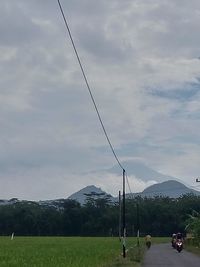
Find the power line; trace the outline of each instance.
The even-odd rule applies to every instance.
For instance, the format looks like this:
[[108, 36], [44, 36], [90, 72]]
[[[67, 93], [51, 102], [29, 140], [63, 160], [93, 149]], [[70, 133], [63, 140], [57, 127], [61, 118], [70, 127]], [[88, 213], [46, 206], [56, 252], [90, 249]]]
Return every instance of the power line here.
[[61, 0], [57, 0], [59, 5], [60, 10], [65, 24], [66, 28], [70, 38], [74, 51], [78, 61], [81, 71], [85, 81], [88, 91], [92, 101], [97, 114], [99, 120], [106, 138], [112, 152], [118, 164], [123, 171], [124, 169], [118, 158], [116, 154], [113, 146], [109, 138], [102, 120], [99, 112], [94, 98], [88, 82], [84, 69], [82, 64], [77, 50], [75, 44], [74, 40], [73, 40], [71, 32], [65, 15], [61, 4], [60, 1]]
[[134, 195], [131, 190], [130, 184], [128, 179], [127, 172], [126, 174], [126, 181], [131, 195], [132, 199], [134, 199]]

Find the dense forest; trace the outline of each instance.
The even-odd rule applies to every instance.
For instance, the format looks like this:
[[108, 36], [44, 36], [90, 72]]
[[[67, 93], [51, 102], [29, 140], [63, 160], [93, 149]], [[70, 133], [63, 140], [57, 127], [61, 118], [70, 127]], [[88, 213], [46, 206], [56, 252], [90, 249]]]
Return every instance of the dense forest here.
[[[54, 206], [42, 205], [36, 202], [24, 201], [18, 202], [14, 204], [0, 206], [0, 235], [9, 235], [13, 232], [17, 235], [55, 236], [117, 236], [119, 233], [119, 203], [112, 203], [107, 195], [97, 197], [92, 194], [87, 196], [86, 204], [82, 206], [74, 200], [65, 200]], [[126, 200], [126, 222], [127, 236], [135, 236], [139, 226], [141, 235], [148, 233], [154, 236], [169, 236], [174, 232], [180, 231], [184, 232], [188, 220], [194, 212], [200, 213], [200, 196], [191, 195], [185, 195], [177, 199], [173, 199], [166, 197], [143, 198], [139, 197]]]

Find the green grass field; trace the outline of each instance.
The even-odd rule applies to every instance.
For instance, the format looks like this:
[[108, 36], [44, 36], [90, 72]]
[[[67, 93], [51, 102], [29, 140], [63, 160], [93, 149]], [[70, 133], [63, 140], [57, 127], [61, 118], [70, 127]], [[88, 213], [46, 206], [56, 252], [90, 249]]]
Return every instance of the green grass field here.
[[[118, 238], [97, 238], [75, 237], [16, 237], [12, 240], [8, 237], [0, 237], [0, 266], [3, 267], [72, 267], [97, 267], [130, 266], [130, 260], [123, 261], [121, 254], [121, 245]], [[136, 250], [136, 238], [127, 238], [127, 247], [131, 247]], [[140, 266], [136, 263], [132, 262], [131, 266]], [[163, 243], [163, 238], [159, 240]], [[143, 242], [141, 238], [141, 245]]]
[[99, 238], [59, 237], [16, 237], [12, 240], [7, 237], [0, 237], [0, 267], [7, 267], [15, 266], [22, 267], [57, 267], [84, 267], [109, 266], [120, 253], [120, 244], [118, 238]]

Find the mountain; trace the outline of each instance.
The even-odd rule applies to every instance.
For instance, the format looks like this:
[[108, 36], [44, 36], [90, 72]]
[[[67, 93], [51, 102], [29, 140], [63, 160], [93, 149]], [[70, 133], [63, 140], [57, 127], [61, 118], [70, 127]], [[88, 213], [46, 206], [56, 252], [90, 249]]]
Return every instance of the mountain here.
[[[124, 167], [127, 172], [128, 176], [132, 175], [141, 180], [145, 182], [150, 181], [163, 182], [169, 180], [178, 180], [177, 178], [167, 175], [161, 174], [163, 173], [158, 172], [151, 168], [146, 165], [140, 161], [134, 160], [136, 161], [126, 161], [122, 162], [122, 166]], [[108, 172], [116, 174], [119, 174], [119, 167], [120, 166], [116, 165], [110, 169], [108, 169]]]
[[[194, 189], [189, 188], [182, 183], [178, 181], [174, 180], [170, 180], [159, 183], [158, 183], [148, 187], [144, 190], [142, 192], [130, 194], [126, 193], [126, 198], [130, 198], [138, 196], [145, 197], [166, 196], [172, 198], [177, 198], [183, 196], [181, 195], [189, 194], [193, 193], [192, 194], [200, 196], [200, 191], [192, 190]], [[93, 185], [90, 185], [74, 193], [66, 199], [72, 199], [78, 201], [82, 206], [85, 202], [87, 197], [86, 194], [91, 194], [96, 195], [96, 198], [100, 197], [109, 196], [111, 201], [113, 202], [117, 202], [118, 200], [118, 196], [114, 197], [109, 194], [108, 194], [100, 188], [97, 187]], [[37, 202], [39, 205], [58, 208], [67, 200], [65, 199], [56, 199], [54, 200], [46, 200]], [[16, 198], [12, 198], [14, 199], [6, 200], [0, 200], [0, 205], [12, 205], [19, 202], [26, 202], [28, 203], [30, 201], [23, 200], [21, 201]]]
[[134, 194], [134, 196], [139, 195], [143, 197], [165, 196], [167, 196], [171, 198], [177, 198], [183, 195], [187, 194], [191, 194], [200, 195], [200, 191], [197, 191], [189, 188], [180, 182], [173, 180], [169, 180], [161, 183], [155, 184], [146, 188], [143, 192]]
[[[148, 187], [140, 193], [126, 194], [126, 197], [129, 198], [138, 196], [145, 197], [166, 196], [172, 198], [177, 198], [183, 196], [181, 195], [189, 194], [200, 195], [200, 191], [198, 191], [191, 189], [187, 187], [182, 183], [175, 180], [169, 180], [164, 182], [158, 183]], [[86, 199], [86, 195], [84, 194], [94, 193], [99, 194], [103, 194], [101, 193], [108, 195], [107, 193], [98, 188], [93, 185], [92, 186], [88, 186], [73, 194], [68, 198], [76, 200], [82, 204], [84, 204]], [[111, 195], [111, 201], [118, 201], [118, 197], [112, 197]]]
[[[70, 199], [78, 201], [81, 205], [85, 204], [87, 196], [85, 195], [88, 194], [92, 194], [95, 196], [96, 194], [96, 198], [100, 197], [109, 196], [110, 200], [114, 202], [115, 198], [109, 194], [108, 194], [100, 188], [97, 187], [93, 185], [90, 185], [74, 193], [67, 198], [68, 199]], [[42, 206], [52, 207], [56, 208], [60, 208], [60, 206], [67, 200], [65, 199], [53, 199], [55, 200], [50, 200], [34, 201], [37, 203]], [[26, 203], [30, 202], [26, 200], [18, 200], [17, 198], [13, 198], [9, 200], [1, 200], [0, 198], [0, 205], [12, 205], [16, 203], [25, 202], [23, 203], [28, 202]]]
[[100, 194], [110, 196], [111, 200], [111, 201], [115, 199], [112, 196], [101, 190], [101, 188], [99, 188], [93, 185], [89, 185], [91, 186], [88, 186], [82, 189], [68, 197], [68, 199], [73, 199], [77, 201], [81, 204], [83, 205], [86, 201], [87, 196], [85, 195], [88, 194], [98, 194], [96, 195]]

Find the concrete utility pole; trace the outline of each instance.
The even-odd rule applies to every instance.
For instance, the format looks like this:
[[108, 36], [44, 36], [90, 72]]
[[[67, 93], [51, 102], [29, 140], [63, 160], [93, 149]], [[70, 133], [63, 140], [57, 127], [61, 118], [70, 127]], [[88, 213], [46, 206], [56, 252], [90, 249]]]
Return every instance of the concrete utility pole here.
[[139, 242], [140, 234], [140, 222], [139, 207], [139, 203], [136, 204], [137, 212], [137, 247], [141, 246], [140, 245], [140, 240]]
[[119, 239], [121, 242], [121, 214], [122, 216], [121, 211], [121, 193], [119, 190]]
[[122, 228], [123, 232], [123, 256], [125, 259], [126, 255], [126, 239], [125, 241], [126, 237], [126, 229], [125, 214], [125, 171], [123, 168], [123, 211], [122, 216], [123, 226], [123, 230]]

